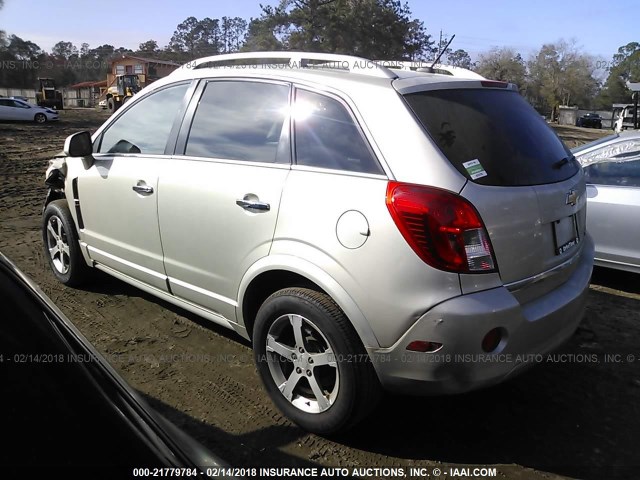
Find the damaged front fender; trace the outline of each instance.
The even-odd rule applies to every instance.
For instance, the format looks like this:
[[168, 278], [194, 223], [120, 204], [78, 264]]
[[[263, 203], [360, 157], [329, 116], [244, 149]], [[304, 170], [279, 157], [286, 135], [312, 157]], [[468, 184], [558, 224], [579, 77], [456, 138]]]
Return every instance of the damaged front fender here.
[[64, 182], [67, 172], [66, 157], [62, 152], [49, 161], [49, 166], [46, 171], [45, 176], [45, 184], [50, 187], [64, 189]]
[[66, 158], [62, 153], [55, 156], [53, 159], [49, 160], [49, 166], [46, 171], [45, 178], [45, 184], [48, 188], [47, 193], [43, 207], [43, 211], [51, 201], [61, 198], [65, 198], [64, 188], [65, 184], [65, 180], [67, 172]]

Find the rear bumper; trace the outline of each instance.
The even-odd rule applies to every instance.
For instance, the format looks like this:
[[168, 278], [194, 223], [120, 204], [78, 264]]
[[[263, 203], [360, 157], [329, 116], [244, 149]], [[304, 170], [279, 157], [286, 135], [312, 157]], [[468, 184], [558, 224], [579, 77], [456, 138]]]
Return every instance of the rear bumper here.
[[[592, 238], [586, 236], [581, 257], [569, 279], [556, 289], [526, 304], [520, 304], [509, 290], [503, 287], [456, 297], [438, 305], [420, 317], [393, 347], [384, 349], [370, 348], [369, 354], [383, 387], [390, 391], [402, 393], [429, 395], [459, 393], [498, 383], [543, 360], [543, 356], [557, 348], [571, 337], [583, 317], [590, 278], [592, 273], [594, 248]], [[483, 337], [493, 328], [500, 328], [504, 334], [502, 341], [496, 350], [490, 354], [483, 351], [481, 346]], [[424, 340], [441, 343], [443, 348], [433, 353], [421, 353], [406, 350], [407, 345], [415, 340]]]

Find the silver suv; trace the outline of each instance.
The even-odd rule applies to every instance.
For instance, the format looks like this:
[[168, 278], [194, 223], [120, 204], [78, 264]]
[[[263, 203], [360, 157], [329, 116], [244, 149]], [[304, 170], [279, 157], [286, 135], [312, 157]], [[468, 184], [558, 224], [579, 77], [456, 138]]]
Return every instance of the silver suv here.
[[192, 62], [142, 90], [90, 137], [86, 131], [67, 138], [63, 156], [54, 159], [46, 177], [49, 189], [43, 221], [43, 237], [54, 275], [69, 286], [80, 283], [92, 266], [236, 332], [252, 341], [258, 373], [274, 403], [293, 421], [310, 431], [326, 434], [350, 427], [372, 410], [382, 389], [415, 394], [447, 394], [463, 392], [504, 381], [569, 338], [582, 318], [593, 259], [593, 243], [585, 229], [585, 186], [582, 170], [562, 142], [510, 84], [486, 80], [468, 72], [406, 68], [349, 56], [284, 52], [213, 56]]

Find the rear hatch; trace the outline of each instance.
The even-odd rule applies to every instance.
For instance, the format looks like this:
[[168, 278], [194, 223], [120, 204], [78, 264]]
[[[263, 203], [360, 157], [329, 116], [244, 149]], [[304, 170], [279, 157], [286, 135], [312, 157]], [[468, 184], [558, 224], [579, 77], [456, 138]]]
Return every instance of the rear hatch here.
[[413, 86], [404, 89], [396, 87], [432, 139], [453, 166], [468, 179], [460, 194], [472, 203], [481, 215], [490, 237], [501, 279], [515, 290], [533, 279], [546, 284], [546, 288], [536, 288], [538, 296], [566, 279], [581, 250], [581, 241], [585, 235], [586, 195], [581, 169], [571, 153], [536, 111], [510, 86], [499, 82], [469, 81], [433, 85]]

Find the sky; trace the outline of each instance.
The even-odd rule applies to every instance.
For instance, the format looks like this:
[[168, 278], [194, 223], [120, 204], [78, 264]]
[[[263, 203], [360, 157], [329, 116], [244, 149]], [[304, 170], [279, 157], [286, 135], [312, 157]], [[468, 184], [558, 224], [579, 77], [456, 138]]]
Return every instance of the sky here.
[[[574, 39], [584, 52], [609, 61], [619, 47], [633, 41], [639, 41], [640, 0], [618, 0], [614, 2], [599, 0], [537, 0], [533, 1], [471, 0], [446, 1], [438, 0], [407, 0], [414, 17], [423, 21], [428, 33], [437, 39], [441, 30], [448, 36], [457, 35], [450, 48], [466, 50], [474, 58], [494, 47], [512, 47], [526, 59], [544, 44], [554, 42], [562, 38], [569, 40]], [[198, 18], [241, 17], [247, 19], [260, 17], [260, 4], [277, 6], [278, 0], [182, 0], [178, 1], [136, 0], [129, 2], [90, 2], [86, 0], [4, 0], [4, 7], [0, 12], [0, 29], [35, 43], [48, 52], [57, 41], [70, 41], [79, 48], [84, 41], [92, 47], [108, 44], [134, 49], [141, 43], [150, 39], [156, 40], [160, 47], [167, 45], [177, 25], [190, 16]]]

